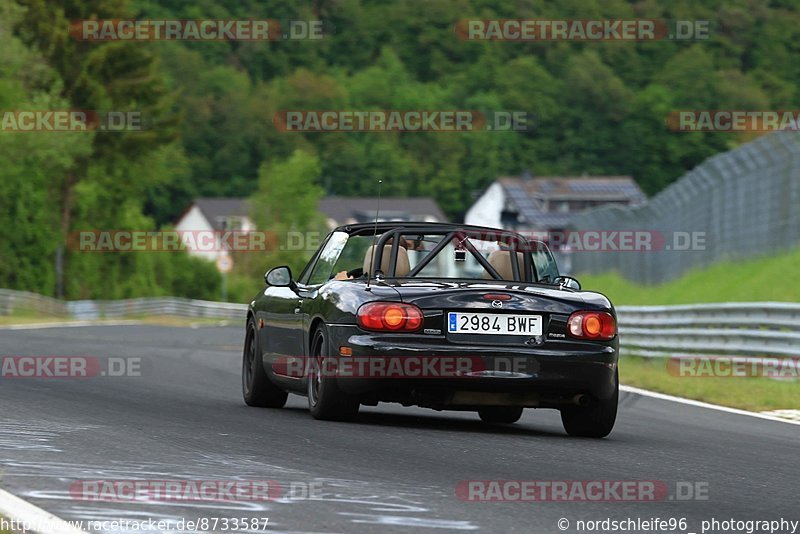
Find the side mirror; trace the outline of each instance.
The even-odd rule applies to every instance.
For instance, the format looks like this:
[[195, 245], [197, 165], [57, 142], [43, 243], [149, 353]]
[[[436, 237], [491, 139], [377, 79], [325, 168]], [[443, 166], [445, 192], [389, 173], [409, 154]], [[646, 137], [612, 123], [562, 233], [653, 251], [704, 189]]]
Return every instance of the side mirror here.
[[581, 285], [579, 281], [575, 278], [570, 276], [560, 276], [554, 280], [554, 284], [570, 289], [578, 291], [581, 290]]
[[291, 269], [287, 266], [279, 266], [268, 271], [265, 275], [265, 281], [267, 285], [278, 287], [288, 287], [292, 288], [296, 285], [292, 279]]

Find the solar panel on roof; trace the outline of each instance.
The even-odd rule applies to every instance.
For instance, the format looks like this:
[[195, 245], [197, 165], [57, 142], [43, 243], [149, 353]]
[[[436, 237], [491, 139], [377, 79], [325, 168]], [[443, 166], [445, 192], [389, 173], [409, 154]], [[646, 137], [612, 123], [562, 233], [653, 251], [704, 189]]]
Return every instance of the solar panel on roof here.
[[512, 184], [504, 184], [506, 193], [522, 218], [528, 221], [536, 220], [540, 213], [526, 191], [519, 185], [511, 183]]
[[639, 195], [638, 189], [634, 184], [628, 183], [617, 183], [577, 182], [572, 182], [570, 185], [570, 189], [577, 193], [601, 193], [606, 194], [619, 193], [623, 193], [629, 196]]

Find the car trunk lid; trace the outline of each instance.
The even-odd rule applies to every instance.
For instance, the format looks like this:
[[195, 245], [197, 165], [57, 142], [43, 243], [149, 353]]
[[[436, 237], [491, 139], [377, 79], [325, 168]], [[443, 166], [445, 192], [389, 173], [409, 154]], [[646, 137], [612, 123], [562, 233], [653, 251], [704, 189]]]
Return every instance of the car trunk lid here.
[[423, 310], [425, 317], [424, 329], [427, 334], [440, 333], [453, 343], [464, 344], [521, 345], [540, 345], [544, 343], [553, 317], [566, 316], [579, 308], [583, 300], [575, 293], [546, 288], [539, 285], [514, 282], [470, 282], [421, 280], [386, 280], [398, 290], [404, 302], [415, 304]]

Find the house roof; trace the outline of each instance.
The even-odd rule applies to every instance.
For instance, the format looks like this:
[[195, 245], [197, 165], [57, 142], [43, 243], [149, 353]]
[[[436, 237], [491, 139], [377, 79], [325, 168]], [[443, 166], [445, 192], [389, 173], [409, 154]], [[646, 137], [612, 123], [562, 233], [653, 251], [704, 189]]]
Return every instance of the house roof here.
[[540, 177], [527, 179], [511, 177], [503, 177], [498, 179], [504, 187], [519, 187], [531, 197], [547, 199], [593, 200], [614, 199], [627, 199], [633, 201], [644, 201], [646, 197], [632, 177], [628, 176], [594, 176], [590, 177]]
[[503, 177], [498, 179], [509, 202], [528, 223], [552, 227], [562, 227], [567, 225], [575, 214], [575, 212], [550, 211], [548, 201], [582, 201], [605, 202], [623, 202], [630, 205], [637, 205], [646, 201], [646, 197], [631, 176], [593, 176], [591, 177], [549, 177], [527, 178]]
[[246, 198], [198, 198], [194, 202], [215, 230], [220, 230], [223, 228], [222, 219], [233, 216], [238, 217], [244, 217], [249, 216], [249, 210]]
[[[380, 202], [380, 218], [385, 220], [396, 219], [415, 221], [424, 221], [426, 217], [432, 217], [441, 222], [446, 222], [447, 219], [435, 201], [429, 197], [381, 197]], [[342, 224], [353, 219], [357, 222], [365, 222], [374, 220], [378, 203], [377, 197], [340, 197], [333, 196], [320, 199], [320, 211], [338, 223]]]
[[[441, 222], [447, 222], [446, 217], [432, 198], [426, 197], [383, 197], [380, 202], [381, 208], [380, 218], [385, 220], [398, 219], [414, 221], [424, 221], [426, 217], [432, 217]], [[340, 224], [354, 220], [357, 222], [374, 220], [377, 203], [377, 197], [339, 197], [334, 196], [321, 199], [319, 209], [324, 215]], [[249, 210], [247, 198], [198, 198], [193, 202], [200, 210], [212, 226], [218, 230], [222, 228], [221, 219], [233, 216], [244, 217], [249, 215]]]

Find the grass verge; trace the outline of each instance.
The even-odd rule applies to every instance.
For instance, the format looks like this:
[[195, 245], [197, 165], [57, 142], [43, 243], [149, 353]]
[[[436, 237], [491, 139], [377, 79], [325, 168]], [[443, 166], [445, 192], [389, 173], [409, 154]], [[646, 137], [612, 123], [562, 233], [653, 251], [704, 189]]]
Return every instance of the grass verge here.
[[692, 271], [678, 279], [664, 284], [648, 286], [632, 283], [616, 273], [597, 275], [577, 275], [584, 288], [601, 292], [608, 296], [615, 305], [657, 305], [707, 303], [711, 302], [764, 301], [800, 302], [800, 284], [794, 283], [792, 275], [797, 272], [797, 267], [800, 263], [800, 249], [785, 254], [742, 261], [717, 263], [705, 269]]
[[[743, 261], [721, 262], [705, 269], [692, 271], [678, 279], [664, 284], [648, 286], [632, 283], [616, 273], [578, 276], [584, 288], [599, 291], [607, 295], [615, 305], [662, 305], [725, 302], [771, 301], [800, 302], [800, 285], [788, 282], [800, 263], [800, 249], [782, 254]], [[666, 368], [666, 359], [624, 356], [620, 361], [620, 376], [622, 383], [663, 393], [751, 411], [761, 411], [800, 408], [800, 383], [793, 381], [782, 381], [766, 378], [681, 377], [670, 375]]]
[[800, 383], [788, 380], [785, 381], [759, 377], [680, 377], [669, 374], [666, 366], [667, 358], [648, 358], [632, 356], [620, 357], [620, 381], [624, 384], [667, 394], [755, 412], [780, 409], [800, 409]]

